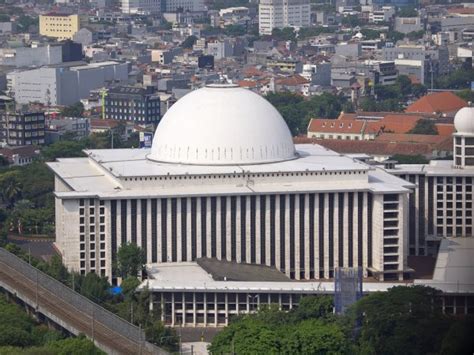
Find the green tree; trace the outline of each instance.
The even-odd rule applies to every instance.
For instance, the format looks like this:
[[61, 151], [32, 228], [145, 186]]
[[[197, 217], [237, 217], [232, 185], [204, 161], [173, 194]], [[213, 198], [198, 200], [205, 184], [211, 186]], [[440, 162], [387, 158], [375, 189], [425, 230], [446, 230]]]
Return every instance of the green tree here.
[[22, 190], [22, 186], [19, 180], [19, 172], [12, 170], [14, 171], [10, 171], [3, 173], [0, 177], [0, 189], [2, 198], [5, 204], [7, 202], [7, 207], [12, 208], [16, 200], [20, 197]]
[[117, 255], [117, 264], [118, 270], [123, 279], [129, 276], [133, 277], [137, 277], [139, 273], [143, 268], [146, 260], [143, 250], [134, 243], [128, 243], [122, 245], [119, 249]]
[[187, 49], [191, 49], [196, 42], [197, 41], [197, 37], [193, 35], [190, 35], [182, 42], [180, 46], [183, 48]]
[[390, 158], [394, 160], [401, 164], [426, 164], [430, 161], [427, 158], [422, 155], [408, 155], [396, 154]]
[[224, 33], [228, 36], [234, 37], [238, 36], [242, 36], [246, 34], [247, 30], [245, 26], [241, 25], [234, 25], [232, 24], [224, 27]]
[[423, 30], [419, 30], [421, 31], [414, 31], [410, 32], [406, 35], [409, 40], [414, 41], [423, 38], [424, 34], [425, 36], [425, 31]]
[[272, 31], [272, 35], [271, 35], [275, 40], [286, 41], [294, 41], [296, 38], [296, 34], [295, 30], [291, 27], [286, 27], [282, 29], [276, 28], [275, 27]]
[[101, 277], [94, 273], [88, 273], [84, 278], [81, 285], [80, 292], [81, 294], [95, 302], [102, 304], [109, 296], [109, 290], [110, 286], [106, 278]]
[[399, 17], [418, 17], [418, 13], [415, 7], [411, 6], [404, 6], [399, 9], [396, 14]]
[[293, 315], [297, 320], [301, 320], [321, 318], [325, 318], [333, 314], [333, 298], [329, 296], [306, 296], [301, 298], [298, 308], [293, 311]]
[[474, 79], [474, 70], [470, 69], [461, 68], [449, 74], [437, 77], [434, 83], [435, 87], [439, 89], [459, 89], [461, 90], [470, 89], [471, 83]]
[[129, 299], [133, 298], [134, 292], [135, 294], [136, 288], [140, 285], [140, 281], [137, 277], [129, 276], [122, 281], [121, 285], [123, 294], [124, 294], [125, 298]]
[[61, 110], [61, 115], [65, 117], [82, 117], [84, 113], [84, 106], [81, 102], [77, 102], [73, 104], [65, 107]]
[[341, 328], [336, 323], [328, 323], [315, 319], [310, 319], [302, 322], [295, 326], [291, 327], [287, 335], [282, 340], [281, 353], [288, 354], [348, 354], [350, 347], [349, 341]]
[[458, 96], [467, 102], [469, 102], [474, 103], [474, 91], [469, 89], [467, 89], [457, 92], [456, 93], [457, 97]]
[[362, 24], [362, 23], [358, 16], [356, 15], [347, 15], [342, 18], [341, 23], [347, 27], [350, 27], [352, 28], [363, 25]]
[[85, 149], [84, 141], [64, 141], [60, 140], [44, 148], [41, 153], [45, 160], [49, 161], [53, 161], [59, 158], [79, 157], [84, 156], [83, 149]]
[[438, 131], [437, 129], [434, 121], [429, 119], [422, 119], [418, 120], [414, 128], [407, 133], [412, 134], [417, 134], [434, 135], [438, 135]]
[[349, 310], [348, 318], [353, 325], [360, 324], [360, 330], [357, 335], [356, 343], [363, 353], [380, 354], [420, 354], [435, 353], [440, 347], [442, 336], [450, 324], [436, 307], [432, 307], [434, 299], [438, 295], [438, 291], [429, 287], [419, 286], [408, 287], [398, 286], [390, 289], [386, 292], [373, 293], [361, 299]]
[[91, 355], [99, 355], [106, 354], [97, 348], [96, 348], [92, 341], [88, 339], [83, 335], [74, 338], [70, 338], [58, 341], [52, 342], [48, 344], [48, 348], [54, 351], [55, 354], [60, 355], [82, 355], [86, 354]]
[[444, 336], [439, 353], [440, 355], [463, 354], [470, 354], [474, 353], [474, 338], [472, 335], [472, 331], [474, 328], [474, 320], [472, 317], [454, 322]]

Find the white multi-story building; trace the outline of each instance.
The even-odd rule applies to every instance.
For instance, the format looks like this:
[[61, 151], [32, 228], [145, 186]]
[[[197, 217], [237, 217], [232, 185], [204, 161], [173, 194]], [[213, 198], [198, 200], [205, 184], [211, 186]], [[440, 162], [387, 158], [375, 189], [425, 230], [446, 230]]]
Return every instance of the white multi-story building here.
[[121, 4], [122, 13], [127, 14], [140, 14], [144, 15], [153, 14], [157, 14], [161, 12], [162, 0], [121, 0]]
[[311, 9], [309, 0], [261, 0], [259, 4], [259, 33], [262, 35], [267, 35], [271, 34], [274, 28], [296, 27], [297, 28], [310, 26], [310, 21]]
[[398, 165], [390, 172], [408, 181], [416, 186], [409, 199], [409, 217], [408, 239], [409, 251], [411, 255], [422, 255], [435, 254], [440, 238], [465, 236], [474, 237], [473, 197], [474, 175], [474, 107], [464, 107], [456, 114], [454, 123], [457, 131], [454, 135], [454, 160], [436, 160], [427, 165]]
[[163, 8], [164, 12], [176, 12], [179, 10], [193, 12], [198, 12], [205, 11], [206, 9], [205, 5], [203, 0], [163, 0]]
[[184, 262], [206, 257], [235, 262], [265, 265], [276, 269], [293, 279], [317, 279], [332, 278], [337, 267], [362, 267], [365, 276], [371, 275], [380, 279], [401, 279], [407, 276], [407, 231], [408, 195], [413, 185], [380, 169], [316, 145], [294, 145], [288, 128], [279, 113], [264, 99], [251, 91], [230, 85], [211, 85], [188, 94], [169, 109], [158, 126], [151, 149], [90, 150], [85, 158], [62, 159], [48, 164], [55, 173], [56, 219], [56, 245], [67, 267], [82, 273], [94, 271], [115, 280], [113, 268], [119, 246], [131, 241], [145, 250], [147, 263]]

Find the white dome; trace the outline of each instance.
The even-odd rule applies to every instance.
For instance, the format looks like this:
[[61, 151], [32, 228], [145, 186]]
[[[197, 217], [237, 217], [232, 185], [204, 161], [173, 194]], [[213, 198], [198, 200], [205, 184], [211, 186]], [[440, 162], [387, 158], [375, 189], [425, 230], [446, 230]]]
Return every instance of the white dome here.
[[464, 134], [474, 134], [474, 107], [464, 107], [457, 112], [454, 119], [454, 123], [457, 133]]
[[207, 86], [189, 93], [172, 106], [163, 117], [156, 130], [149, 159], [160, 162], [186, 164], [205, 165], [225, 165], [258, 164], [289, 160], [297, 157], [290, 131], [278, 111], [267, 101], [257, 94], [234, 85], [223, 85], [217, 84]]

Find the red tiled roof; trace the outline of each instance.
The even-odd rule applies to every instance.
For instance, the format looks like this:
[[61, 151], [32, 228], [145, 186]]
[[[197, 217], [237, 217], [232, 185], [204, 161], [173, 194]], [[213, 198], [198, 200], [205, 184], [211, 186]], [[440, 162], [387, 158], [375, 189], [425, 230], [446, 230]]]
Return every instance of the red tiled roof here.
[[437, 112], [446, 113], [451, 113], [456, 111], [468, 105], [466, 102], [456, 95], [450, 92], [439, 92], [424, 96], [406, 108], [405, 112], [414, 112], [433, 113]]
[[441, 123], [436, 123], [435, 125], [438, 131], [438, 135], [443, 136], [449, 136], [451, 137], [455, 130], [453, 124]]
[[363, 121], [351, 120], [347, 119], [343, 120], [335, 119], [311, 119], [308, 128], [308, 132], [315, 132], [338, 133], [351, 133], [355, 134], [362, 133], [364, 128], [365, 122]]
[[90, 121], [90, 125], [92, 129], [97, 128], [113, 128], [119, 125], [119, 121], [111, 119], [91, 119]]
[[303, 77], [299, 75], [294, 75], [290, 77], [281, 78], [277, 78], [275, 81], [276, 84], [288, 86], [294, 86], [308, 84], [309, 82], [308, 80]]
[[473, 14], [474, 16], [474, 8], [460, 7], [455, 7], [453, 8], [449, 8], [447, 9], [448, 13], [453, 14], [464, 14], [469, 15]]
[[388, 114], [383, 119], [378, 122], [381, 126], [385, 132], [396, 133], [406, 133], [415, 127], [416, 123], [423, 117], [419, 116], [406, 115]]
[[404, 142], [415, 143], [420, 144], [418, 143], [433, 144], [439, 144], [447, 140], [451, 142], [451, 137], [436, 135], [411, 134], [385, 133], [381, 133], [375, 140], [381, 142]]
[[433, 150], [432, 145], [421, 143], [421, 144], [405, 142], [397, 143], [385, 142], [381, 142], [373, 140], [343, 140], [330, 139], [326, 140], [316, 140], [313, 142], [342, 154], [358, 154], [363, 153], [373, 155], [380, 155], [391, 156], [396, 154], [409, 155], [424, 155], [428, 156], [432, 154]]
[[242, 80], [238, 82], [238, 85], [241, 87], [252, 88], [257, 86], [257, 83], [255, 81], [249, 80]]

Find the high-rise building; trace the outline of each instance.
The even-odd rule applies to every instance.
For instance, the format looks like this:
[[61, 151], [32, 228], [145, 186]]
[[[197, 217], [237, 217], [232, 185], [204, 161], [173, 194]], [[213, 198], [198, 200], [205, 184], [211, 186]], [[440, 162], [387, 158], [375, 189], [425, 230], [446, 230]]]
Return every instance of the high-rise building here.
[[43, 112], [16, 112], [5, 112], [1, 114], [1, 138], [2, 142], [10, 146], [41, 145], [45, 143], [45, 117]]
[[127, 14], [141, 14], [145, 15], [152, 14], [156, 14], [160, 13], [162, 4], [162, 0], [122, 0], [121, 3], [122, 13]]
[[310, 26], [310, 21], [311, 9], [309, 0], [261, 0], [259, 6], [259, 33], [262, 35], [267, 35], [271, 34], [273, 29], [276, 28], [281, 29], [287, 27], [306, 27]]
[[51, 37], [59, 40], [72, 39], [75, 33], [80, 30], [80, 23], [78, 14], [67, 15], [69, 14], [64, 14], [48, 13], [50, 14], [40, 15], [39, 20], [39, 27], [40, 35]]
[[140, 87], [122, 86], [109, 89], [105, 98], [105, 104], [104, 111], [106, 119], [112, 119], [126, 121], [132, 121], [141, 124], [158, 124], [161, 116], [160, 113], [160, 97], [155, 91], [153, 87], [148, 87], [144, 88]]

